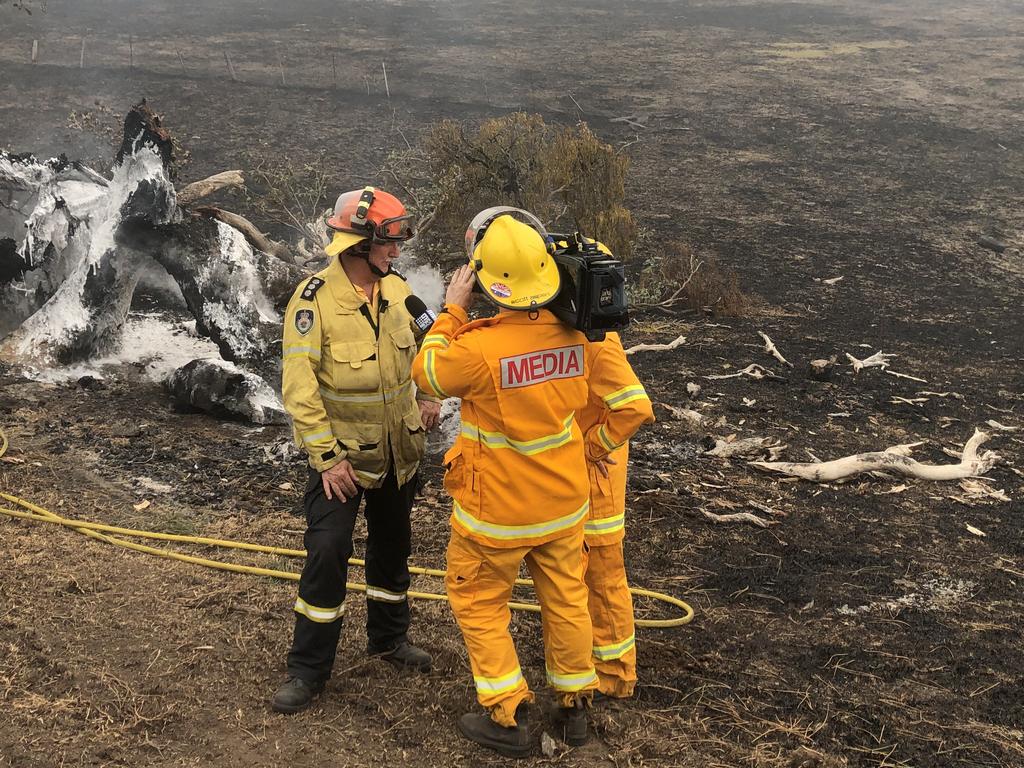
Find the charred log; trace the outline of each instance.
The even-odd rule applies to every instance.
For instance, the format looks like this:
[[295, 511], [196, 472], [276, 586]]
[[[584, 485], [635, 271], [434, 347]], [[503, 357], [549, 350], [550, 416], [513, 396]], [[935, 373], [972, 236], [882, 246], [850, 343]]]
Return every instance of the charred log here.
[[167, 381], [167, 386], [177, 406], [182, 409], [204, 411], [221, 417], [241, 419], [261, 424], [287, 424], [287, 416], [281, 408], [275, 394], [263, 380], [222, 361], [212, 360], [194, 360], [173, 373]]

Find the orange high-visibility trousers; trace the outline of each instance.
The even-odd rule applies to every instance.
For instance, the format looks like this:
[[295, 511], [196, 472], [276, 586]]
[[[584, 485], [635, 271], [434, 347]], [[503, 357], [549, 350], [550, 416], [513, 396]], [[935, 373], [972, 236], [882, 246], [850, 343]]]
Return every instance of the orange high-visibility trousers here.
[[556, 692], [559, 706], [571, 706], [581, 697], [589, 699], [598, 682], [592, 658], [593, 637], [587, 603], [587, 589], [583, 577], [583, 531], [581, 526], [567, 535], [536, 546], [496, 548], [472, 540], [453, 530], [447, 552], [446, 588], [450, 604], [466, 643], [479, 702], [499, 724], [513, 727], [515, 710], [520, 703], [534, 698], [522, 672], [509, 629], [511, 615], [508, 605], [522, 560], [526, 561], [541, 608], [547, 679]]
[[589, 589], [589, 610], [593, 628], [593, 658], [599, 681], [598, 690], [605, 695], [620, 698], [632, 696], [637, 681], [634, 616], [632, 598], [627, 581], [624, 562], [623, 544], [621, 540], [613, 544], [591, 545], [585, 559], [585, 581]]

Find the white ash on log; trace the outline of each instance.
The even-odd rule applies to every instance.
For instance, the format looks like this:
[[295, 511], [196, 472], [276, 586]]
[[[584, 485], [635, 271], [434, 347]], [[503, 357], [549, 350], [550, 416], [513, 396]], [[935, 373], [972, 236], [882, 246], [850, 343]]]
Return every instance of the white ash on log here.
[[135, 154], [124, 157], [108, 187], [80, 182], [72, 190], [63, 180], [51, 179], [52, 187], [40, 189], [38, 203], [26, 222], [26, 234], [19, 252], [24, 265], [23, 282], [10, 281], [1, 287], [6, 296], [21, 293], [24, 298], [19, 302], [5, 303], [0, 316], [0, 326], [10, 333], [0, 346], [0, 353], [13, 360], [31, 360], [34, 364], [65, 363], [110, 349], [123, 327], [144, 255], [132, 249], [116, 247], [115, 235], [122, 222], [141, 218], [152, 224], [169, 223], [177, 214], [174, 191], [158, 153], [148, 144]]
[[[144, 103], [132, 108], [125, 121], [125, 133], [110, 180], [63, 157], [41, 163], [29, 155], [0, 154], [0, 356], [36, 369], [96, 357], [118, 346], [139, 276], [157, 265], [173, 277], [200, 332], [213, 338], [223, 357], [277, 385], [279, 381], [280, 312], [304, 271], [293, 263], [286, 246], [265, 240], [271, 253], [254, 250], [246, 238], [254, 238], [255, 227], [239, 217], [253, 231], [241, 231], [224, 223], [182, 211], [172, 180], [172, 141], [157, 117]], [[179, 382], [179, 390], [197, 397], [195, 405], [224, 411], [217, 400]], [[232, 181], [232, 177], [201, 183], [207, 188]], [[250, 408], [254, 419], [262, 421], [258, 411]]]
[[300, 268], [252, 248], [242, 233], [218, 221], [199, 217], [189, 217], [181, 222], [153, 227], [140, 223], [122, 227], [118, 236], [119, 243], [144, 250], [170, 274], [178, 284], [188, 308], [197, 321], [197, 330], [214, 341], [225, 359], [257, 373], [276, 385], [280, 377], [280, 353], [281, 313], [295, 287], [304, 275]]
[[222, 360], [194, 360], [175, 371], [167, 378], [166, 385], [177, 405], [187, 408], [193, 408], [220, 416], [244, 419], [259, 424], [287, 424], [287, 417], [276, 394], [263, 379]]

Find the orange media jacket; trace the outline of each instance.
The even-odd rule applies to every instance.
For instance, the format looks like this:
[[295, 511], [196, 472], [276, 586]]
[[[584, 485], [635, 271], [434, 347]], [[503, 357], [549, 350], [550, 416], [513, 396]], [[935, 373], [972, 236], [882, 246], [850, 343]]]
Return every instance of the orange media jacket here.
[[590, 512], [590, 483], [585, 459], [603, 457], [626, 441], [643, 421], [632, 407], [610, 410], [605, 418], [584, 432], [576, 420], [593, 393], [598, 399], [625, 397], [638, 385], [634, 376], [622, 377], [620, 368], [607, 368], [601, 375], [591, 376], [600, 347], [544, 309], [534, 313], [507, 311], [488, 319], [471, 322], [462, 307], [450, 306], [437, 319], [413, 363], [413, 377], [418, 387], [431, 395], [462, 398], [462, 422], [460, 435], [445, 456], [445, 485], [454, 500], [452, 524], [456, 532], [493, 547], [535, 546], [569, 534], [583, 525]]

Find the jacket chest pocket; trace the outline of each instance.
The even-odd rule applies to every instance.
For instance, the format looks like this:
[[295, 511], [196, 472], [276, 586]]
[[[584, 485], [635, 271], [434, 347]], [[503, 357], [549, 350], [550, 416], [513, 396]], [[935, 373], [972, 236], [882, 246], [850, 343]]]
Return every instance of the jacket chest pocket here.
[[358, 392], [376, 391], [380, 389], [380, 367], [376, 345], [369, 341], [338, 341], [330, 343], [330, 351], [333, 362], [332, 386], [339, 391]]
[[417, 352], [415, 336], [409, 327], [403, 327], [390, 332], [390, 338], [403, 367], [399, 374], [399, 378], [407, 377], [411, 368], [412, 362], [415, 357]]

